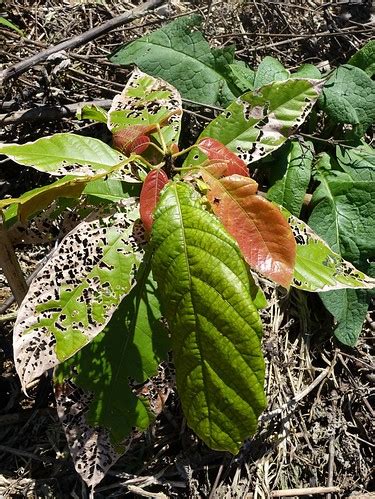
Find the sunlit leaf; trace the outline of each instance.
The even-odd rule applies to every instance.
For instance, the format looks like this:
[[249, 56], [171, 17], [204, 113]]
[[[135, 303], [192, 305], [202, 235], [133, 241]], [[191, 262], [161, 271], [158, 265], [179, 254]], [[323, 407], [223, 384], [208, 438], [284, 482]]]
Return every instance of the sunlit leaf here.
[[153, 220], [153, 212], [159, 199], [160, 193], [164, 186], [168, 183], [169, 179], [164, 171], [160, 169], [156, 170], [153, 170], [147, 175], [142, 187], [140, 198], [140, 214], [142, 222], [147, 232], [150, 233], [152, 228]]
[[245, 162], [238, 157], [224, 145], [218, 141], [214, 139], [210, 138], [203, 138], [198, 144], [199, 149], [206, 154], [209, 160], [219, 160], [226, 163], [227, 167], [224, 176], [235, 174], [249, 176], [248, 170]]

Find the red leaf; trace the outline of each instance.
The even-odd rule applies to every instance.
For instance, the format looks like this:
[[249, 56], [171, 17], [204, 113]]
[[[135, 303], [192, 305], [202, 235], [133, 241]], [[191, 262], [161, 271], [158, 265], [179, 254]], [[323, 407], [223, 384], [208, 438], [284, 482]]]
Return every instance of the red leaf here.
[[253, 179], [238, 175], [234, 175], [218, 179], [209, 172], [202, 168], [203, 179], [209, 185], [210, 189], [207, 196], [215, 214], [219, 217], [226, 229], [237, 241], [244, 257], [248, 264], [266, 277], [287, 288], [290, 286], [294, 269], [296, 249], [296, 243], [291, 229], [279, 210], [270, 202], [256, 194], [258, 185]]
[[[149, 125], [132, 125], [118, 131], [113, 134], [113, 147], [126, 155], [130, 155], [131, 152], [135, 152], [139, 154], [144, 151], [147, 147], [150, 141], [150, 140], [146, 135], [156, 129], [156, 125], [153, 124]], [[147, 146], [136, 151], [140, 144], [145, 145], [147, 144]]]
[[141, 155], [148, 147], [150, 143], [150, 138], [146, 135], [142, 135], [133, 140], [129, 146], [129, 147], [133, 153]]
[[148, 173], [143, 184], [140, 196], [140, 216], [143, 224], [147, 232], [150, 233], [152, 228], [153, 220], [153, 212], [159, 199], [160, 192], [169, 180], [166, 174], [163, 170], [153, 170]]
[[224, 176], [228, 176], [230, 175], [237, 174], [249, 177], [248, 169], [246, 163], [238, 157], [223, 144], [215, 139], [207, 137], [201, 140], [198, 145], [199, 149], [206, 154], [209, 160], [219, 160], [223, 163], [225, 162], [227, 165], [227, 169]]

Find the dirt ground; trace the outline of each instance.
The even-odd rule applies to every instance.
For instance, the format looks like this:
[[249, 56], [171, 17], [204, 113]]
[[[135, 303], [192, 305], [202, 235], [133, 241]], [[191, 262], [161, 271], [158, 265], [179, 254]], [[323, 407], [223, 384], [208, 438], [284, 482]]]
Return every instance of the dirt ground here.
[[[238, 456], [210, 450], [186, 427], [177, 396], [172, 395], [163, 414], [117, 463], [96, 489], [96, 498], [123, 497], [259, 498], [301, 496], [295, 489], [320, 487], [326, 497], [375, 497], [374, 462], [374, 412], [375, 390], [374, 353], [375, 317], [369, 313], [357, 348], [344, 348], [332, 338], [332, 321], [323, 308], [318, 298], [295, 290], [285, 297], [276, 290], [269, 290], [270, 307], [263, 312], [265, 331], [263, 343], [267, 366], [266, 387], [269, 405], [261, 419], [257, 434], [245, 444]], [[80, 121], [73, 116], [60, 117], [55, 108], [89, 100], [110, 99], [122, 89], [130, 70], [109, 63], [107, 56], [120, 45], [161, 26], [177, 16], [200, 12], [204, 18], [204, 34], [214, 47], [235, 43], [238, 57], [254, 68], [266, 54], [277, 57], [289, 70], [309, 61], [326, 70], [343, 63], [375, 33], [375, 17], [370, 1], [326, 2], [315, 0], [261, 1], [191, 1], [169, 0], [158, 9], [99, 38], [37, 65], [4, 85], [1, 103], [2, 141], [25, 142], [57, 132], [72, 131], [106, 139], [102, 126]], [[88, 498], [86, 488], [75, 471], [55, 409], [50, 378], [45, 376], [32, 388], [29, 399], [23, 395], [13, 366], [12, 347], [12, 329], [16, 308], [9, 300], [11, 294], [4, 277], [0, 275], [0, 399], [0, 497]], [[0, 31], [0, 53], [4, 68], [97, 25], [139, 4], [135, 1], [30, 1], [14, 0], [1, 6], [0, 12], [23, 31], [24, 36], [5, 28]], [[3, 160], [0, 164], [0, 196], [17, 196], [29, 189], [48, 182], [47, 176]], [[35, 245], [17, 251], [25, 275], [30, 275], [49, 247]], [[205, 125], [200, 115], [213, 116], [213, 110], [194, 108], [183, 119], [196, 134]], [[18, 112], [53, 105], [56, 114], [34, 113], [30, 122]], [[336, 487], [336, 492], [328, 492], [325, 487]]]

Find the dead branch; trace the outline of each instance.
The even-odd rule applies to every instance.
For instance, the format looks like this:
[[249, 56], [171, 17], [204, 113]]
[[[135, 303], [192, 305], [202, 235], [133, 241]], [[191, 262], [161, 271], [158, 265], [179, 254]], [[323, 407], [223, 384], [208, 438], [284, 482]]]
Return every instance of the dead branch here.
[[0, 81], [3, 85], [9, 78], [17, 77], [35, 65], [47, 59], [52, 54], [65, 50], [71, 49], [84, 44], [103, 35], [116, 28], [137, 18], [141, 17], [149, 10], [154, 9], [163, 3], [163, 0], [149, 0], [141, 6], [113, 18], [102, 24], [70, 39], [60, 43], [34, 55], [7, 68], [0, 74]]

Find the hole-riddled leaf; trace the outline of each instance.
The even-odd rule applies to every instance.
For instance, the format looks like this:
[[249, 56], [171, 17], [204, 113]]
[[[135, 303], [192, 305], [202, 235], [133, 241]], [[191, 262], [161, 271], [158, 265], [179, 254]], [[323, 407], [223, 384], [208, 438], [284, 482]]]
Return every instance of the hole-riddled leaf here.
[[[210, 137], [220, 142], [233, 152], [247, 164], [260, 160], [281, 146], [287, 139], [304, 121], [318, 97], [322, 85], [322, 81], [303, 79], [290, 79], [274, 82], [263, 87], [256, 91], [246, 93], [234, 102], [220, 115], [210, 123], [198, 138]], [[196, 166], [203, 162], [203, 152], [197, 155], [195, 149], [189, 155], [184, 164], [186, 166]]]
[[186, 184], [172, 183], [164, 189], [156, 211], [152, 235], [152, 241], [154, 249], [153, 270], [158, 286], [163, 307], [171, 332], [177, 386], [188, 425], [212, 448], [237, 453], [244, 439], [256, 431], [258, 417], [265, 405], [263, 388], [264, 368], [260, 343], [261, 323], [256, 309], [251, 299], [251, 287], [246, 266], [239, 251], [237, 244], [226, 232], [217, 218], [203, 209], [200, 196]]
[[[114, 133], [113, 140], [116, 148], [128, 154], [133, 151], [138, 139], [143, 136], [152, 136], [153, 140], [160, 146], [178, 143], [182, 112], [182, 104], [180, 95], [176, 89], [163, 80], [155, 78], [135, 69], [122, 93], [114, 97], [113, 102], [108, 114], [108, 129]], [[154, 133], [160, 125], [160, 132], [163, 138], [164, 144], [162, 144], [158, 133]], [[138, 155], [144, 151], [137, 150]]]
[[135, 285], [134, 275], [144, 253], [137, 243], [134, 223], [139, 215], [137, 206], [132, 200], [128, 200], [128, 204], [121, 213], [92, 215], [76, 227], [64, 238], [51, 257], [34, 279], [20, 308], [14, 330], [14, 348], [17, 370], [24, 390], [28, 383], [39, 376], [45, 371], [70, 357], [88, 343], [103, 329], [121, 300]]
[[166, 174], [163, 170], [157, 169], [159, 170], [151, 170], [146, 177], [142, 187], [140, 198], [140, 214], [142, 222], [147, 232], [151, 232], [153, 221], [153, 212], [158, 202], [160, 193], [163, 188], [168, 182], [169, 180]]
[[21, 145], [13, 144], [4, 144], [0, 145], [0, 153], [5, 154], [18, 163], [57, 176], [69, 175], [88, 176], [109, 172], [125, 158], [122, 155], [98, 139], [76, 135], [69, 133], [59, 133], [52, 136], [42, 138], [35, 141]]
[[[59, 366], [55, 375], [57, 410], [64, 427], [70, 449], [77, 471], [89, 486], [93, 487], [102, 479], [106, 472], [127, 449], [133, 438], [141, 435], [140, 431], [145, 430], [162, 409], [169, 392], [170, 382], [166, 377], [166, 369], [157, 367], [160, 362], [167, 359], [167, 353], [170, 347], [168, 335], [162, 324], [158, 301], [155, 294], [155, 284], [150, 278], [146, 281], [137, 274], [137, 285], [122, 302], [103, 331], [92, 342], [70, 359]], [[143, 383], [151, 377], [156, 375], [156, 379]], [[134, 380], [131, 387], [128, 380]], [[144, 395], [140, 399], [137, 394]]]
[[214, 212], [220, 219], [227, 230], [237, 241], [245, 259], [252, 268], [285, 287], [288, 288], [292, 280], [295, 258], [296, 244], [291, 230], [288, 224], [284, 219], [277, 207], [265, 199], [256, 195], [258, 184], [250, 178], [236, 175], [220, 178], [203, 168], [201, 170], [204, 181], [210, 186], [207, 196]]
[[292, 229], [297, 245], [296, 260], [292, 286], [308, 291], [326, 291], [347, 288], [366, 288], [370, 289], [375, 287], [375, 280], [357, 269], [350, 263], [346, 261], [338, 254], [331, 249], [306, 223], [290, 214], [286, 209], [280, 207], [281, 212], [290, 225]]

